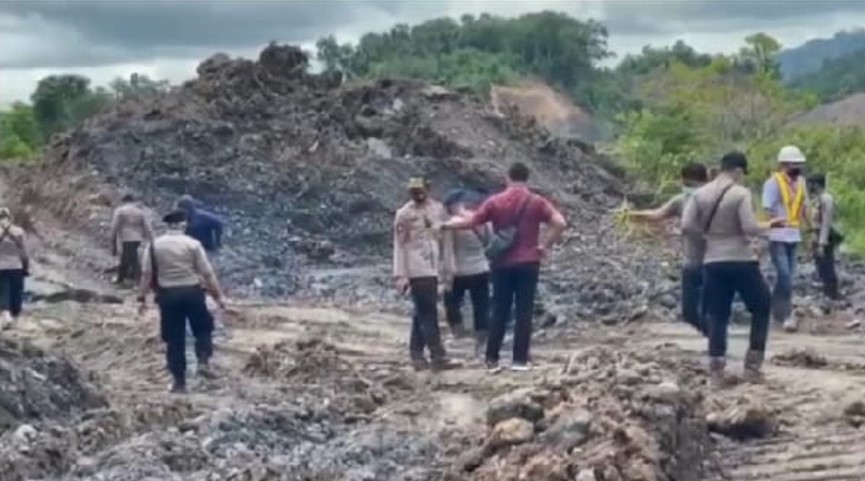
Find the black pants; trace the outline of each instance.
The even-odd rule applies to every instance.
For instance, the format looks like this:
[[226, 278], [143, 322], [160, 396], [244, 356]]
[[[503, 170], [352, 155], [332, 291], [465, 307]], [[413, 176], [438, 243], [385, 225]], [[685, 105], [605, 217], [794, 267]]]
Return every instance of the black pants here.
[[706, 264], [704, 268], [705, 276], [705, 290], [708, 306], [709, 336], [709, 356], [714, 357], [725, 357], [727, 348], [728, 327], [734, 298], [737, 292], [752, 316], [749, 350], [764, 352], [768, 336], [771, 302], [771, 292], [759, 268], [759, 263], [755, 262], [720, 262]]
[[161, 289], [158, 298], [160, 314], [162, 339], [166, 344], [166, 356], [167, 366], [175, 381], [180, 384], [185, 384], [186, 376], [186, 326], [187, 320], [195, 338], [195, 351], [199, 364], [206, 364], [212, 355], [213, 349], [212, 341], [213, 319], [210, 313], [207, 309], [204, 290], [198, 286], [178, 287]]
[[486, 360], [493, 363], [498, 362], [507, 322], [513, 306], [514, 310], [514, 331], [513, 362], [518, 363], [528, 363], [532, 331], [532, 319], [540, 267], [539, 263], [527, 263], [517, 265], [493, 269], [492, 274], [493, 296], [493, 317], [487, 347]]
[[452, 327], [464, 325], [461, 309], [466, 292], [468, 292], [471, 300], [474, 323], [474, 328], [476, 332], [486, 331], [488, 327], [488, 320], [490, 312], [490, 304], [489, 273], [483, 273], [478, 275], [466, 276], [459, 276], [454, 279], [452, 290], [445, 294], [444, 303], [447, 322]]
[[838, 278], [835, 267], [835, 246], [830, 244], [824, 247], [815, 259], [816, 268], [822, 284], [824, 295], [828, 298], [834, 300], [840, 298]]
[[139, 252], [140, 242], [123, 242], [121, 246], [120, 265], [119, 263], [117, 282], [121, 283], [127, 280], [139, 281], [141, 270]]
[[683, 319], [705, 336], [708, 336], [708, 329], [705, 322], [706, 312], [706, 305], [704, 291], [704, 278], [703, 265], [697, 266], [687, 266], [682, 269], [681, 288], [681, 306]]
[[5, 311], [9, 311], [12, 316], [17, 318], [21, 313], [23, 304], [24, 282], [25, 277], [23, 269], [8, 269], [4, 270], [0, 270], [0, 310]]
[[410, 355], [413, 360], [420, 360], [425, 359], [424, 348], [429, 349], [431, 360], [436, 361], [444, 360], [445, 352], [442, 342], [438, 322], [438, 311], [437, 307], [438, 295], [438, 280], [434, 277], [410, 279], [410, 290], [414, 308], [410, 338]]

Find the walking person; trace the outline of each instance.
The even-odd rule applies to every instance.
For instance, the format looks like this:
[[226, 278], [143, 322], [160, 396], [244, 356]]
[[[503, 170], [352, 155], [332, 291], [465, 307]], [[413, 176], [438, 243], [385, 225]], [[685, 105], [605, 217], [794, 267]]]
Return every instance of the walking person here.
[[841, 233], [836, 229], [835, 224], [836, 211], [834, 197], [826, 188], [826, 179], [824, 174], [814, 174], [808, 177], [808, 186], [812, 197], [816, 199], [811, 225], [813, 238], [812, 243], [812, 249], [818, 274], [820, 278], [825, 297], [830, 300], [836, 300], [840, 298], [838, 278], [835, 267], [835, 253], [838, 246], [843, 240]]
[[[400, 294], [410, 294], [414, 307], [409, 345], [412, 364], [417, 371], [431, 367], [434, 371], [459, 367], [447, 357], [440, 333], [438, 321], [438, 300], [440, 288], [447, 290], [453, 278], [454, 269], [453, 246], [450, 236], [445, 236], [440, 225], [448, 218], [443, 205], [429, 197], [429, 183], [421, 177], [414, 177], [408, 184], [409, 201], [396, 212], [394, 222], [393, 273], [396, 287]], [[429, 351], [431, 362], [427, 361], [425, 349]]]
[[[709, 336], [705, 320], [706, 306], [703, 291], [704, 286], [703, 263], [703, 258], [705, 250], [705, 240], [702, 234], [695, 235], [682, 232], [683, 265], [681, 275], [681, 310], [683, 319], [705, 336]], [[630, 212], [628, 217], [655, 222], [663, 221], [675, 217], [681, 218], [685, 205], [696, 190], [706, 184], [709, 180], [709, 175], [707, 167], [700, 163], [692, 163], [683, 167], [681, 171], [682, 192], [672, 197], [665, 204], [655, 209]]]
[[796, 331], [797, 322], [793, 315], [793, 280], [796, 272], [798, 247], [802, 240], [801, 227], [808, 222], [807, 208], [808, 198], [805, 179], [802, 174], [802, 169], [806, 161], [804, 154], [796, 146], [786, 146], [780, 149], [777, 158], [780, 168], [764, 183], [762, 195], [763, 207], [771, 218], [785, 219], [784, 227], [774, 227], [769, 233], [769, 253], [776, 272], [776, 282], [772, 292], [771, 308], [773, 317], [777, 323], [782, 323], [786, 331]]
[[0, 327], [6, 329], [14, 326], [22, 311], [25, 279], [29, 274], [29, 259], [24, 230], [13, 223], [12, 215], [8, 208], [0, 208]]
[[[476, 355], [481, 355], [486, 346], [488, 334], [488, 321], [490, 313], [490, 273], [489, 263], [485, 253], [485, 247], [492, 235], [491, 226], [485, 225], [477, 228], [444, 233], [453, 236], [455, 271], [453, 283], [445, 293], [444, 303], [447, 322], [457, 337], [468, 335], [463, 321], [462, 307], [465, 296], [469, 294], [472, 307], [474, 338], [476, 342]], [[459, 190], [450, 192], [445, 198], [444, 204], [451, 217], [470, 217], [483, 199], [479, 193]]]
[[[547, 199], [531, 191], [527, 185], [530, 175], [528, 167], [522, 163], [515, 163], [508, 170], [507, 187], [504, 191], [487, 199], [471, 217], [451, 220], [445, 224], [445, 228], [458, 230], [471, 229], [490, 223], [494, 226], [493, 238], [487, 247], [487, 254], [492, 263], [493, 307], [493, 317], [487, 344], [486, 361], [488, 371], [498, 373], [500, 352], [505, 333], [506, 323], [513, 307], [515, 320], [512, 370], [519, 371], [530, 370], [530, 349], [535, 296], [539, 277], [540, 263], [555, 242], [559, 240], [567, 225], [563, 216]], [[540, 232], [542, 223], [550, 227], [545, 240], [541, 243]]]
[[152, 226], [146, 212], [139, 206], [135, 202], [134, 196], [127, 194], [122, 197], [122, 204], [114, 212], [111, 225], [112, 254], [116, 256], [120, 246], [120, 259], [117, 276], [117, 283], [122, 285], [128, 282], [137, 282], [140, 278], [141, 273], [140, 256], [139, 251], [143, 241], [151, 242], [153, 238]]
[[738, 293], [752, 316], [749, 345], [744, 364], [746, 378], [753, 380], [760, 379], [769, 329], [770, 305], [770, 293], [759, 267], [759, 262], [750, 244], [751, 238], [765, 234], [772, 227], [783, 225], [783, 218], [764, 223], [757, 222], [753, 208], [751, 192], [740, 183], [748, 171], [748, 161], [744, 154], [734, 151], [723, 156], [718, 177], [696, 191], [686, 205], [682, 219], [682, 231], [692, 235], [704, 235], [706, 242], [704, 258], [705, 292], [707, 298], [710, 368], [713, 385], [720, 387], [726, 383], [724, 377], [726, 362], [728, 328], [734, 297]]
[[199, 374], [205, 377], [212, 376], [209, 363], [213, 353], [212, 333], [213, 329], [213, 318], [206, 305], [206, 293], [210, 294], [221, 309], [226, 310], [224, 298], [220, 285], [200, 242], [184, 234], [186, 213], [180, 209], [166, 215], [163, 220], [167, 226], [167, 231], [152, 242], [144, 252], [139, 302], [142, 314], [147, 308], [147, 295], [152, 289], [155, 294], [155, 301], [159, 308], [161, 336], [166, 345], [166, 362], [173, 379], [171, 392], [183, 394], [186, 390], [186, 327], [188, 322], [195, 339], [195, 353], [197, 358]]

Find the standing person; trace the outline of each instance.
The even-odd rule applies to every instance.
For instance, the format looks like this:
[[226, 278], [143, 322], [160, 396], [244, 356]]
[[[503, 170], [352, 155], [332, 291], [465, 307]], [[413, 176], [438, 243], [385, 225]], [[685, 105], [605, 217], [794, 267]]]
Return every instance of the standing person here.
[[[708, 330], [705, 324], [705, 297], [703, 293], [704, 280], [703, 271], [703, 257], [705, 250], [705, 240], [702, 235], [687, 234], [683, 232], [683, 264], [681, 276], [681, 305], [683, 319], [705, 336], [708, 336]], [[685, 205], [692, 195], [694, 191], [708, 182], [709, 178], [706, 166], [700, 163], [692, 163], [683, 167], [681, 171], [682, 187], [683, 191], [669, 199], [664, 205], [655, 209], [631, 212], [629, 216], [634, 218], [657, 222], [676, 217], [681, 218]]]
[[224, 225], [223, 221], [215, 214], [199, 207], [195, 199], [189, 195], [184, 195], [177, 201], [177, 206], [184, 211], [187, 217], [185, 234], [199, 241], [207, 253], [211, 255], [217, 253], [222, 245], [222, 237]]
[[29, 276], [29, 261], [24, 230], [14, 223], [9, 208], [0, 208], [0, 311], [2, 311], [0, 323], [4, 329], [13, 326], [22, 312], [24, 285], [25, 277]]
[[396, 212], [394, 223], [393, 273], [397, 289], [402, 294], [410, 294], [414, 307], [409, 349], [413, 366], [417, 371], [430, 366], [425, 356], [424, 349], [429, 349], [432, 369], [436, 370], [451, 369], [459, 366], [447, 358], [438, 325], [438, 298], [440, 286], [448, 286], [452, 281], [454, 271], [453, 246], [449, 236], [444, 236], [440, 227], [447, 215], [441, 203], [429, 198], [429, 183], [421, 177], [411, 178], [408, 187], [409, 201]]
[[[186, 225], [185, 234], [199, 241], [207, 254], [211, 266], [218, 270], [220, 263], [219, 259], [224, 225], [223, 221], [215, 214], [200, 207], [195, 199], [189, 195], [184, 195], [177, 201], [177, 207], [186, 213]], [[217, 334], [227, 335], [224, 325], [218, 317], [214, 321]], [[191, 331], [187, 332], [191, 336]]]
[[835, 218], [836, 214], [835, 203], [833, 195], [827, 191], [825, 174], [815, 174], [808, 177], [808, 184], [811, 195], [816, 198], [816, 207], [813, 212], [812, 227], [814, 236], [812, 246], [817, 271], [822, 283], [824, 295], [831, 300], [836, 300], [840, 298], [838, 280], [835, 268], [835, 250], [844, 238], [835, 228]]
[[151, 242], [153, 238], [152, 226], [146, 213], [140, 206], [136, 205], [134, 197], [130, 194], [125, 194], [122, 199], [122, 204], [114, 212], [111, 225], [111, 231], [112, 251], [113, 255], [117, 256], [118, 244], [120, 248], [120, 261], [118, 269], [117, 284], [140, 280], [141, 270], [139, 249], [143, 241]]
[[[476, 348], [476, 354], [480, 355], [486, 344], [488, 329], [488, 320], [490, 312], [490, 288], [489, 263], [485, 253], [485, 246], [492, 235], [491, 226], [485, 225], [477, 228], [444, 233], [453, 237], [455, 272], [453, 283], [445, 294], [444, 302], [447, 321], [455, 335], [460, 336], [466, 334], [461, 310], [466, 291], [471, 299]], [[482, 200], [481, 195], [473, 192], [455, 191], [448, 194], [445, 199], [445, 205], [451, 218], [471, 216]]]
[[167, 232], [154, 240], [144, 252], [139, 302], [142, 314], [147, 309], [147, 295], [151, 290], [155, 290], [155, 301], [159, 306], [161, 336], [166, 345], [166, 357], [168, 369], [174, 379], [170, 392], [181, 393], [186, 392], [186, 356], [185, 349], [187, 320], [195, 338], [195, 351], [201, 376], [210, 376], [209, 363], [213, 350], [212, 337], [213, 319], [207, 307], [205, 293], [209, 293], [220, 308], [225, 310], [224, 297], [218, 281], [200, 242], [184, 234], [186, 215], [183, 210], [176, 210], [166, 215], [163, 219], [167, 226]]
[[[532, 332], [532, 319], [541, 261], [554, 243], [559, 240], [567, 225], [563, 216], [548, 200], [530, 190], [527, 185], [531, 173], [526, 165], [518, 162], [508, 169], [507, 187], [504, 191], [487, 199], [470, 218], [452, 220], [444, 224], [446, 228], [457, 230], [475, 228], [491, 222], [495, 233], [486, 251], [492, 262], [493, 306], [493, 318], [487, 343], [486, 362], [489, 372], [498, 372], [500, 351], [504, 337], [506, 323], [513, 306], [515, 321], [512, 370], [523, 371], [531, 369], [530, 360], [530, 347]], [[540, 228], [543, 223], [549, 225], [550, 231], [545, 241], [540, 242]]]
[[801, 226], [807, 222], [807, 192], [805, 178], [801, 175], [806, 159], [804, 155], [796, 146], [786, 146], [780, 149], [777, 160], [781, 168], [764, 183], [762, 195], [763, 207], [771, 218], [786, 219], [784, 226], [773, 228], [769, 233], [769, 253], [776, 272], [776, 282], [773, 290], [771, 307], [772, 315], [776, 322], [783, 323], [785, 330], [795, 331], [797, 327], [793, 312], [793, 281], [796, 270], [798, 245], [801, 241]]
[[704, 235], [706, 240], [704, 260], [705, 290], [708, 304], [710, 369], [714, 386], [723, 386], [727, 346], [727, 333], [734, 297], [738, 293], [752, 316], [749, 345], [744, 364], [746, 377], [756, 380], [760, 377], [768, 334], [770, 310], [770, 293], [759, 267], [759, 262], [750, 245], [750, 239], [763, 234], [771, 227], [782, 225], [783, 219], [761, 224], [756, 220], [750, 190], [739, 184], [749, 169], [745, 154], [733, 151], [723, 156], [717, 178], [696, 191], [686, 205], [682, 219], [682, 231], [692, 235]]

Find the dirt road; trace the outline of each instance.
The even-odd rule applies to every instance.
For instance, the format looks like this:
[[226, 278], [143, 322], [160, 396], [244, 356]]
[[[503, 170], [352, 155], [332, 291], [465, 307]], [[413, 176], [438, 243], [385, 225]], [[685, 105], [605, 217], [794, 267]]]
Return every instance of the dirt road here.
[[[685, 358], [699, 359], [705, 344], [680, 324], [635, 325], [617, 328], [588, 327], [540, 333], [535, 353], [538, 369], [531, 373], [486, 374], [472, 357], [471, 341], [450, 340], [449, 351], [467, 362], [465, 369], [436, 375], [411, 372], [405, 368], [407, 321], [399, 316], [375, 312], [292, 306], [238, 306], [241, 316], [225, 319], [229, 336], [219, 339], [217, 365], [221, 377], [214, 381], [193, 378], [192, 393], [184, 398], [166, 394], [167, 381], [153, 311], [139, 318], [132, 303], [118, 305], [67, 303], [34, 305], [19, 329], [2, 335], [32, 342], [51, 351], [67, 354], [84, 370], [93, 372], [115, 413], [132, 413], [140, 420], [87, 445], [88, 431], [76, 425], [78, 447], [51, 470], [17, 459], [17, 479], [56, 479], [110, 479], [122, 463], [125, 479], [144, 479], [145, 468], [134, 460], [144, 444], [166, 469], [160, 479], [201, 479], [225, 458], [194, 458], [171, 461], [149, 440], [160, 425], [172, 430], [219, 412], [237, 422], [241, 411], [256, 419], [258, 406], [287, 401], [293, 405], [332, 409], [345, 415], [340, 421], [319, 421], [339, 443], [320, 441], [339, 462], [324, 463], [333, 472], [339, 465], [341, 479], [381, 479], [401, 466], [418, 472], [399, 479], [446, 479], [460, 453], [488, 436], [485, 418], [495, 397], [539, 384], [549, 387], [567, 370], [593, 368], [570, 364], [602, 365], [611, 352], [643, 351], [687, 365]], [[862, 382], [865, 377], [865, 352], [862, 334], [824, 336], [772, 333], [772, 356], [811, 346], [823, 356], [826, 366], [768, 365], [765, 385], [742, 385], [722, 393], [707, 393], [703, 405], [728, 407], [744, 401], [761, 404], [779, 423], [779, 433], [767, 439], [740, 442], [718, 437], [706, 447], [714, 479], [793, 481], [861, 480], [865, 476], [864, 431], [856, 429], [865, 413], [851, 413], [856, 400], [862, 402]], [[520, 479], [520, 466], [507, 466], [510, 458], [502, 454], [494, 468], [489, 461], [465, 479]], [[251, 419], [241, 418], [256, 435], [267, 437], [267, 449], [288, 435], [287, 427], [270, 419], [258, 427]], [[733, 355], [742, 355], [746, 333], [737, 327], [730, 342]], [[236, 450], [253, 435], [241, 428], [221, 427], [232, 433]], [[361, 438], [373, 425], [382, 431], [373, 439]], [[623, 383], [622, 359], [616, 358], [618, 385]], [[225, 479], [287, 479], [249, 476]], [[552, 475], [536, 479], [559, 479]], [[676, 479], [702, 479], [685, 476]]]

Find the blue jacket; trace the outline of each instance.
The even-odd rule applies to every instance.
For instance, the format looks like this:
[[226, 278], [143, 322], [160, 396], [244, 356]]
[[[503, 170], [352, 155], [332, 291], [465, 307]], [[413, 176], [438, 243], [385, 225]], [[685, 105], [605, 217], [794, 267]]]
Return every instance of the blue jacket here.
[[206, 251], [211, 252], [218, 250], [221, 246], [221, 241], [223, 229], [223, 222], [216, 214], [201, 209], [195, 208], [188, 211], [186, 235], [194, 238], [200, 242]]

